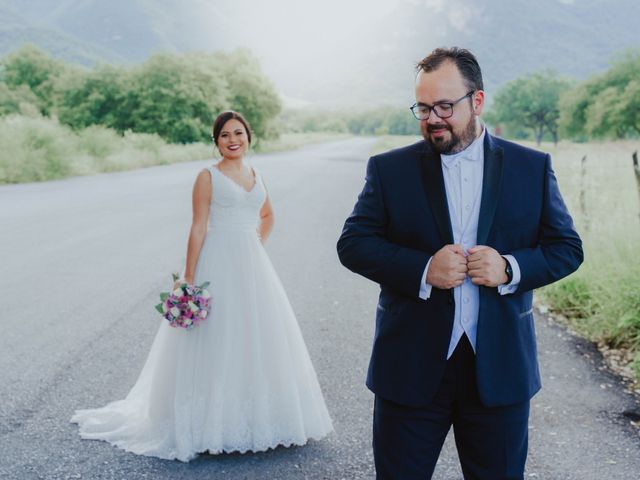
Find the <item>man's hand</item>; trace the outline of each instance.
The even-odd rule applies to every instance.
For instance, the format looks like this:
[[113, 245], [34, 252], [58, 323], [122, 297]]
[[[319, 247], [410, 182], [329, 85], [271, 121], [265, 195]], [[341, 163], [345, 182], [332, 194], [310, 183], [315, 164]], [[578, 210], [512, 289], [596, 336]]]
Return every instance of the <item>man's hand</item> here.
[[468, 274], [474, 284], [490, 287], [495, 287], [507, 283], [508, 279], [505, 269], [507, 260], [498, 253], [495, 249], [483, 245], [479, 245], [468, 249]]
[[465, 255], [464, 248], [460, 245], [446, 245], [436, 252], [432, 259], [428, 269], [426, 281], [435, 287], [441, 289], [450, 289], [462, 284], [467, 274], [467, 258]]

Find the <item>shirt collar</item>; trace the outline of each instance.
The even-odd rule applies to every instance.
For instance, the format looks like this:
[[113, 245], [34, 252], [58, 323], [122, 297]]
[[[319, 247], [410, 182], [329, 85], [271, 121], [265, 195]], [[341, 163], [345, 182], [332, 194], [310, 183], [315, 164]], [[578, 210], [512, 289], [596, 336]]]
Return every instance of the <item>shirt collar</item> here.
[[484, 156], [484, 140], [486, 133], [486, 128], [482, 124], [482, 132], [466, 149], [451, 155], [440, 154], [442, 163], [445, 167], [449, 168], [455, 165], [458, 160], [464, 159], [473, 161], [482, 159]]

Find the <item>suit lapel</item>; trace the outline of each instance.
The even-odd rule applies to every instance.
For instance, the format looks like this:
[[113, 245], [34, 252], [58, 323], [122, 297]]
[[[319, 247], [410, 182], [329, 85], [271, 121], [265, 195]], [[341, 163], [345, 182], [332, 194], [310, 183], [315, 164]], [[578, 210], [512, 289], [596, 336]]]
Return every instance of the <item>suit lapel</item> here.
[[497, 205], [501, 182], [503, 169], [503, 151], [501, 147], [496, 146], [491, 136], [487, 133], [485, 137], [484, 146], [484, 157], [483, 180], [477, 235], [477, 245], [486, 245], [488, 237], [493, 221]]
[[441, 237], [445, 244], [453, 244], [453, 236], [445, 189], [440, 156], [426, 146], [425, 150], [421, 158], [424, 189], [427, 197], [428, 203], [433, 213]]

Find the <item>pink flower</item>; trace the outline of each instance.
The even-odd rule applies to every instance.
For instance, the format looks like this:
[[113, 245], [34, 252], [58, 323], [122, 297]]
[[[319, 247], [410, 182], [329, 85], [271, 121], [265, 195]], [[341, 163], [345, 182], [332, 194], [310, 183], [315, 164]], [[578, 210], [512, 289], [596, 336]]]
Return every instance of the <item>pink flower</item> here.
[[161, 294], [161, 302], [156, 306], [156, 310], [168, 321], [171, 327], [178, 328], [190, 329], [205, 320], [208, 314], [211, 301], [210, 294], [205, 288], [210, 282], [205, 282], [201, 285], [187, 285], [181, 286], [170, 292], [165, 292]]

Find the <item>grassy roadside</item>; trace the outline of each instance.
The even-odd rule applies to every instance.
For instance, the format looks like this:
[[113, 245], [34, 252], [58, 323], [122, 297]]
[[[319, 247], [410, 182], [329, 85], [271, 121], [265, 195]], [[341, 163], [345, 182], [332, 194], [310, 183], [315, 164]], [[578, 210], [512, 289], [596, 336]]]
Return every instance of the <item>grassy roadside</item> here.
[[[111, 130], [101, 126], [93, 126], [83, 130], [75, 131], [53, 119], [34, 116], [11, 115], [0, 118], [0, 184], [19, 183], [59, 179], [74, 176], [136, 169], [151, 166], [210, 158], [213, 154], [213, 145], [200, 143], [184, 145], [169, 144], [157, 135], [130, 133], [121, 136]], [[308, 144], [340, 139], [346, 135], [314, 134], [284, 134], [277, 140], [262, 141], [256, 145], [256, 152], [261, 153], [295, 149]]]
[[632, 373], [636, 381], [640, 381], [640, 258], [636, 252], [640, 243], [640, 199], [633, 171], [631, 153], [640, 148], [638, 141], [576, 143], [562, 142], [557, 146], [543, 144], [542, 149], [552, 155], [555, 170], [564, 196], [584, 243], [585, 262], [577, 272], [561, 281], [542, 289], [542, 297], [556, 313], [560, 313], [574, 331], [598, 344], [605, 353], [617, 348], [618, 363]]
[[287, 151], [303, 147], [310, 144], [334, 141], [351, 137], [351, 134], [330, 133], [316, 132], [311, 132], [307, 133], [287, 133], [281, 134], [279, 138], [274, 140], [263, 140], [256, 144], [255, 153], [268, 153], [280, 151]]
[[[556, 146], [548, 142], [537, 148], [532, 142], [521, 142], [525, 145], [550, 153], [562, 193], [584, 243], [585, 262], [573, 275], [540, 290], [537, 296], [576, 333], [596, 343], [605, 355], [613, 358], [617, 367], [640, 383], [640, 256], [637, 251], [640, 244], [640, 200], [633, 172], [631, 155], [633, 151], [640, 150], [640, 142], [636, 141], [582, 143], [561, 142]], [[371, 154], [413, 143], [415, 137], [380, 137]]]

